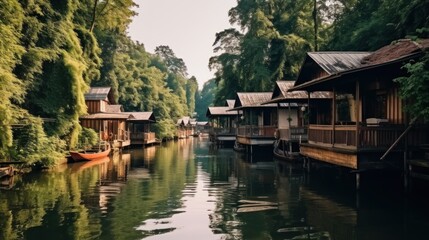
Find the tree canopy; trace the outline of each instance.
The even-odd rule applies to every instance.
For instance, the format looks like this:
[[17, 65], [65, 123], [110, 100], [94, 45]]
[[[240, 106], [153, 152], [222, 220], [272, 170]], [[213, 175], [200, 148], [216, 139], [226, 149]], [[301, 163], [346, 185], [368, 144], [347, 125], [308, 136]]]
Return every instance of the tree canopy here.
[[197, 81], [194, 77], [188, 78], [185, 63], [167, 46], [159, 46], [155, 54], [146, 52], [144, 45], [133, 41], [127, 35], [127, 29], [135, 13], [132, 8], [138, 5], [132, 0], [120, 0], [102, 1], [96, 0], [34, 1], [0, 0], [0, 52], [2, 56], [0, 63], [0, 160], [9, 159], [23, 160], [29, 163], [53, 164], [67, 149], [77, 147], [83, 139], [94, 136], [80, 126], [79, 117], [87, 113], [83, 94], [92, 86], [111, 86], [115, 101], [123, 105], [126, 111], [153, 111], [160, 123], [155, 127], [160, 137], [168, 137], [174, 133], [175, 118], [193, 114], [195, 107], [195, 96], [198, 89]]

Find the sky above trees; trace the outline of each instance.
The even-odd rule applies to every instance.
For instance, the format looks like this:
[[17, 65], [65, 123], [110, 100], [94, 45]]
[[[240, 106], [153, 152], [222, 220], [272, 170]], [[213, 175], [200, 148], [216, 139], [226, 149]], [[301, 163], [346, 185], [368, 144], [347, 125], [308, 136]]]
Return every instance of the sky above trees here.
[[134, 17], [128, 31], [129, 36], [134, 40], [144, 44], [147, 51], [153, 53], [156, 47], [162, 45], [167, 45], [173, 50], [177, 57], [183, 59], [187, 67], [189, 76], [196, 76], [200, 90], [204, 82], [214, 77], [208, 66], [209, 59], [213, 54], [213, 49], [212, 45], [215, 40], [215, 33], [230, 27], [228, 15], [228, 11], [236, 5], [236, 0], [143, 0], [137, 2], [139, 8], [135, 10], [139, 15]]

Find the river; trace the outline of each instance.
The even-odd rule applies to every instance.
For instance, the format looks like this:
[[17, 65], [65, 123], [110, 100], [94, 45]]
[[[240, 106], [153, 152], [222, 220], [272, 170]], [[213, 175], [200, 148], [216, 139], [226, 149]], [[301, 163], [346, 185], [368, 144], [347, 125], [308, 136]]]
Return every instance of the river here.
[[421, 193], [426, 187], [421, 187], [406, 195], [395, 177], [383, 172], [363, 177], [361, 190], [355, 191], [352, 174], [339, 173], [335, 168], [318, 167], [309, 173], [303, 171], [301, 166], [279, 161], [273, 161], [270, 154], [260, 156], [251, 163], [245, 160], [244, 156], [227, 148], [216, 149], [205, 138], [193, 138], [165, 143], [160, 146], [125, 150], [121, 153], [116, 151], [111, 158], [97, 162], [84, 162], [63, 165], [54, 169], [17, 176], [7, 186], [4, 181], [0, 193], [0, 239], [207, 239], [362, 239], [428, 239], [429, 211], [428, 196]]

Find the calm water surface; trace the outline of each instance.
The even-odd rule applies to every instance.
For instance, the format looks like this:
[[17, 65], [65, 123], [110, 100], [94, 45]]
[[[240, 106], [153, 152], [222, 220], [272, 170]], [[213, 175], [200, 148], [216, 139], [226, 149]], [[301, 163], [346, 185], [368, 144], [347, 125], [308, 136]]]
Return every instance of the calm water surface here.
[[418, 192], [427, 189], [423, 187], [405, 197], [401, 189], [397, 190], [397, 177], [380, 178], [386, 172], [363, 177], [362, 190], [357, 193], [353, 188], [354, 184], [350, 174], [339, 174], [336, 169], [319, 167], [307, 174], [298, 166], [272, 160], [269, 154], [257, 157], [252, 164], [230, 149], [215, 149], [203, 138], [195, 138], [144, 149], [132, 149], [98, 162], [67, 164], [51, 171], [33, 173], [16, 177], [7, 186], [3, 180], [0, 192], [0, 239], [298, 239], [429, 239], [428, 196], [417, 196]]

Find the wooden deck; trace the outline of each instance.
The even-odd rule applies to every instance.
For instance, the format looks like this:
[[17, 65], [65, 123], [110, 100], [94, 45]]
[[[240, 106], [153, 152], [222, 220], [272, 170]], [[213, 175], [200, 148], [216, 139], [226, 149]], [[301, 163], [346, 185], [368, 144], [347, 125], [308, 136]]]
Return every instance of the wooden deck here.
[[[354, 169], [359, 170], [378, 168], [380, 164], [380, 158], [387, 150], [398, 138], [402, 134], [405, 129], [405, 125], [371, 126], [341, 125], [310, 125], [308, 132], [308, 143], [301, 144], [300, 151], [302, 155], [318, 160], [329, 163]], [[394, 150], [396, 153], [404, 151], [406, 144], [409, 151], [414, 151], [420, 144], [429, 142], [428, 130], [428, 126], [416, 126], [409, 131], [407, 136], [401, 140]]]
[[248, 125], [250, 126], [240, 126], [237, 130], [237, 139], [238, 143], [246, 145], [273, 145], [275, 140], [275, 136], [276, 126], [252, 126]]

